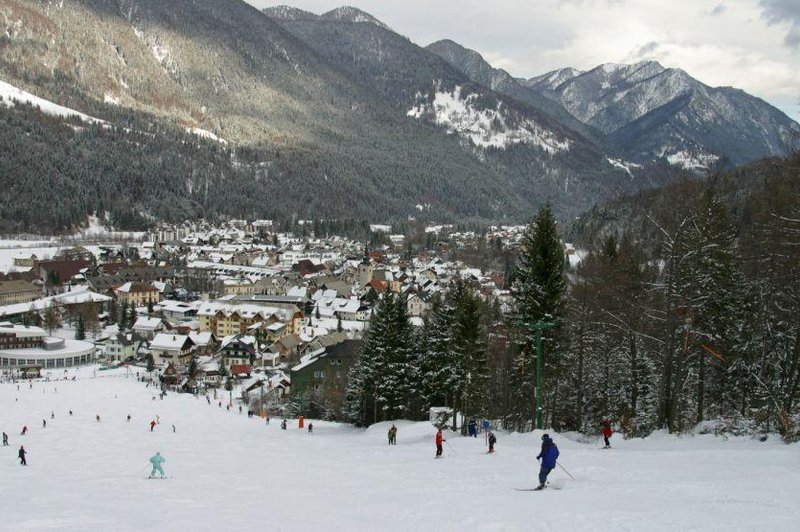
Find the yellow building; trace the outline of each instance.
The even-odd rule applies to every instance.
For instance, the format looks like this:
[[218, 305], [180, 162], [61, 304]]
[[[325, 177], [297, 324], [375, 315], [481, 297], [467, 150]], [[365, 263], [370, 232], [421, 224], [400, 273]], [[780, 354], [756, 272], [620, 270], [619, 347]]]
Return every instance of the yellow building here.
[[154, 286], [144, 283], [138, 283], [128, 282], [113, 289], [118, 302], [123, 305], [130, 306], [132, 303], [134, 307], [145, 306], [150, 303], [157, 304], [161, 299], [161, 293]]
[[8, 281], [0, 281], [0, 305], [6, 305], [29, 302], [38, 299], [42, 294], [41, 288], [27, 281], [21, 280], [12, 280]]
[[209, 302], [200, 307], [197, 314], [200, 326], [200, 332], [211, 332], [218, 338], [239, 334], [244, 334], [251, 325], [263, 323], [268, 326], [277, 323], [282, 323], [286, 325], [283, 331], [286, 335], [299, 333], [301, 327], [302, 313], [297, 309], [291, 309], [268, 307], [264, 307], [257, 305], [236, 305], [213, 302]]

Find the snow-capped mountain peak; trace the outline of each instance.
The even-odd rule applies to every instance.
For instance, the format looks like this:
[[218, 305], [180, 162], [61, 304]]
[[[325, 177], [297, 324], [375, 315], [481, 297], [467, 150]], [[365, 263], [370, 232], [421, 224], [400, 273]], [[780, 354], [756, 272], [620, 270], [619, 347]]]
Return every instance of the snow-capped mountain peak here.
[[373, 16], [357, 8], [350, 6], [342, 6], [322, 14], [319, 18], [326, 20], [355, 23], [369, 23], [388, 30], [390, 29], [388, 26]]

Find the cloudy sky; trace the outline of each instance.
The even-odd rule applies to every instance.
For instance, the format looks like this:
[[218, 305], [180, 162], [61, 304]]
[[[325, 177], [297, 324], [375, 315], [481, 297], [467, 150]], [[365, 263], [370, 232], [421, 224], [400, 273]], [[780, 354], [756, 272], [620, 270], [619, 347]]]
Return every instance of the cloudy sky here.
[[505, 69], [515, 76], [529, 77], [564, 66], [586, 69], [608, 62], [633, 62], [652, 58], [669, 67], [679, 67], [706, 84], [735, 86], [770, 102], [796, 120], [800, 120], [800, 0], [402, 0], [247, 0], [258, 8], [284, 4], [319, 13], [347, 4], [363, 9], [421, 46], [446, 37], [478, 51], [493, 65]]

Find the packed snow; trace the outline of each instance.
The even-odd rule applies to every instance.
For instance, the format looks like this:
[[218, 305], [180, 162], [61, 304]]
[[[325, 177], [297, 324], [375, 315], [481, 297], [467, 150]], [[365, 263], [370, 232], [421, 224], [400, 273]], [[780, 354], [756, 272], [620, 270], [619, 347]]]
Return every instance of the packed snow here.
[[17, 102], [27, 103], [38, 108], [45, 114], [67, 118], [72, 117], [76, 117], [87, 123], [105, 123], [103, 121], [80, 112], [57, 104], [29, 93], [3, 81], [0, 81], [0, 104], [8, 106], [12, 106]]
[[[8, 434], [10, 446], [2, 448], [2, 523], [5, 530], [345, 530], [349, 531], [436, 530], [588, 530], [796, 530], [800, 512], [799, 448], [771, 437], [765, 443], [748, 438], [724, 439], [710, 435], [677, 437], [659, 433], [645, 439], [625, 441], [614, 435], [611, 450], [600, 450], [598, 442], [580, 443], [561, 434], [553, 436], [561, 451], [560, 463], [575, 477], [574, 481], [559, 467], [550, 474], [550, 486], [541, 493], [516, 490], [533, 487], [540, 432], [522, 434], [499, 433], [495, 454], [487, 455], [483, 435], [473, 440], [446, 432], [445, 459], [434, 460], [434, 428], [428, 422], [398, 422], [397, 446], [387, 446], [388, 422], [362, 430], [346, 425], [314, 420], [314, 434], [298, 428], [295, 419], [284, 432], [275, 418], [269, 423], [225, 408], [224, 391], [210, 404], [202, 397], [169, 393], [164, 400], [123, 369], [104, 371], [88, 367], [66, 372], [78, 379], [16, 384], [0, 383], [0, 428]], [[149, 458], [160, 450], [167, 480], [149, 480]], [[23, 468], [16, 458], [20, 444], [25, 446], [29, 465]], [[152, 433], [148, 423], [158, 417], [160, 423]], [[61, 377], [65, 372], [53, 371], [50, 379]], [[30, 433], [19, 435], [24, 424]]]
[[497, 148], [504, 149], [513, 144], [527, 144], [537, 146], [549, 154], [569, 150], [571, 142], [567, 139], [560, 139], [552, 132], [542, 128], [529, 119], [520, 119], [517, 126], [508, 124], [509, 114], [502, 106], [502, 102], [498, 102], [497, 107], [481, 109], [477, 107], [478, 94], [463, 96], [461, 86], [456, 86], [453, 91], [437, 90], [431, 102], [421, 101], [422, 97], [418, 95], [418, 104], [407, 112], [407, 116], [414, 118], [430, 118], [436, 125], [446, 128], [449, 133], [454, 133], [470, 141], [474, 146], [482, 148]]

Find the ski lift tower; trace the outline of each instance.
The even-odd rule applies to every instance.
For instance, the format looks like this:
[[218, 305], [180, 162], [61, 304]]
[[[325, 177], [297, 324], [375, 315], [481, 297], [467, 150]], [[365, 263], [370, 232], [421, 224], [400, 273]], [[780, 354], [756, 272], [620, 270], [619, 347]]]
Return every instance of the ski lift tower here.
[[[543, 353], [543, 332], [549, 329], [555, 328], [557, 324], [550, 322], [537, 322], [533, 323], [523, 322], [520, 325], [530, 332], [535, 334], [536, 338], [537, 353], [536, 360], [536, 380], [534, 393], [535, 397], [535, 429], [543, 429], [543, 406], [542, 391]], [[528, 343], [528, 349], [531, 344]]]

